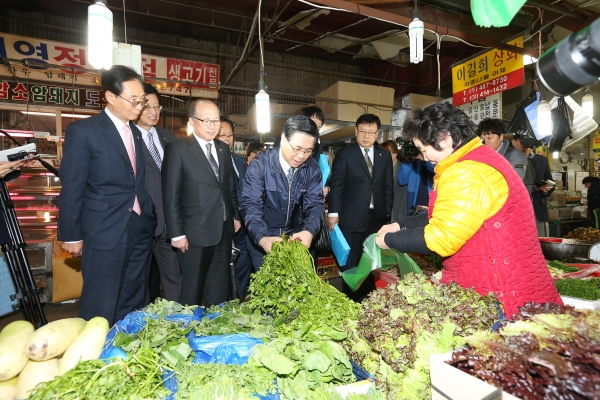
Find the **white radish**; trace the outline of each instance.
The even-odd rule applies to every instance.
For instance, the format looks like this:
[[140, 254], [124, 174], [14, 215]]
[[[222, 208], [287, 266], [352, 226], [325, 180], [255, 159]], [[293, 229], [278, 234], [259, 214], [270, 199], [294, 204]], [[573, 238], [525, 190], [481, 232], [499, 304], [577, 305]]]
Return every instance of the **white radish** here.
[[29, 358], [25, 352], [26, 344], [34, 332], [34, 327], [29, 321], [16, 321], [7, 325], [0, 333], [0, 382], [8, 380], [18, 375], [25, 366]]
[[40, 383], [49, 381], [55, 378], [59, 373], [59, 363], [58, 359], [54, 358], [46, 361], [35, 361], [29, 360], [27, 364], [20, 374], [17, 383], [15, 397], [16, 400], [27, 399], [31, 395], [34, 388]]
[[26, 354], [31, 360], [40, 361], [47, 360], [62, 355], [83, 329], [86, 323], [85, 319], [77, 318], [67, 318], [51, 322], [35, 331], [26, 344]]
[[107, 320], [102, 317], [94, 317], [85, 326], [81, 332], [65, 352], [60, 361], [60, 376], [71, 369], [80, 361], [97, 359], [101, 353], [108, 333], [110, 328]]
[[3, 382], [0, 382], [0, 400], [14, 400], [16, 392], [17, 379], [19, 378], [15, 377], [11, 379]]

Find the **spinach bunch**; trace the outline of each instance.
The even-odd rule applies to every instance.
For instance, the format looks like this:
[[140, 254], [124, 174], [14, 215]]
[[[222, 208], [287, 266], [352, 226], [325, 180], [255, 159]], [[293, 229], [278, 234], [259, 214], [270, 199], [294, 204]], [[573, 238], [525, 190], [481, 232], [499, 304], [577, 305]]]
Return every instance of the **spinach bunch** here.
[[275, 325], [275, 321], [269, 316], [258, 313], [254, 313], [250, 311], [246, 303], [240, 304], [238, 300], [233, 300], [224, 304], [222, 308], [216, 307], [212, 307], [207, 310], [209, 314], [218, 311], [220, 315], [211, 320], [205, 317], [201, 322], [193, 322], [193, 328], [197, 336], [223, 335], [241, 333], [247, 333], [251, 336], [257, 338], [272, 338], [276, 336]]

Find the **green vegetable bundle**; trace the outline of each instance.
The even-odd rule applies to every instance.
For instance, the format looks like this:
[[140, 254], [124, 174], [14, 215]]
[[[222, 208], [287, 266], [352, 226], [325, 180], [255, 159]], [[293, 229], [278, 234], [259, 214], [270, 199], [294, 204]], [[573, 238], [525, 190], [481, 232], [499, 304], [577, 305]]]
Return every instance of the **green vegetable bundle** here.
[[565, 273], [578, 272], [579, 268], [572, 266], [568, 266], [559, 261], [555, 260], [553, 260], [547, 264], [552, 276], [555, 277], [562, 277]]
[[555, 285], [559, 293], [560, 294], [566, 296], [594, 301], [600, 299], [600, 278], [575, 279], [571, 278], [555, 280]]
[[358, 323], [348, 322], [347, 326], [350, 336], [344, 343], [351, 358], [369, 372], [375, 375], [378, 387], [383, 388], [389, 399], [423, 399], [430, 398], [429, 356], [448, 351], [464, 343], [463, 337], [473, 333], [478, 330], [490, 330], [498, 316], [497, 299], [492, 295], [483, 297], [471, 289], [464, 289], [455, 284], [435, 286], [427, 281], [424, 275], [408, 274], [399, 283], [373, 293], [363, 304], [363, 309]]
[[223, 307], [213, 306], [207, 310], [208, 314], [215, 312], [222, 313], [218, 316], [210, 321], [207, 317], [200, 322], [193, 322], [193, 328], [198, 336], [224, 335], [242, 333], [247, 333], [251, 336], [257, 338], [272, 338], [276, 337], [275, 323], [272, 317], [258, 313], [252, 313], [249, 309], [246, 303], [239, 304], [239, 300], [234, 300], [224, 304]]
[[117, 360], [107, 364], [101, 360], [80, 361], [75, 367], [56, 379], [39, 385], [29, 398], [31, 400], [52, 400], [56, 399], [67, 400], [92, 399], [97, 400], [130, 399], [162, 399], [172, 393], [164, 387], [161, 375], [161, 370], [166, 367], [159, 359], [159, 355], [147, 347], [130, 354], [125, 360]]
[[251, 280], [249, 288], [251, 299], [247, 304], [250, 311], [271, 315], [276, 319], [278, 333], [283, 336], [292, 336], [308, 340], [328, 339], [342, 340], [347, 336], [342, 326], [346, 320], [356, 320], [360, 307], [330, 285], [322, 281], [315, 272], [312, 257], [300, 241], [285, 241], [275, 243], [271, 252], [265, 257], [263, 265]]
[[178, 389], [175, 395], [175, 400], [184, 400], [188, 399], [199, 400], [257, 400], [252, 394], [266, 395], [270, 393], [275, 393], [275, 374], [268, 370], [256, 368], [246, 365], [202, 364], [196, 364], [186, 363], [177, 375]]
[[277, 385], [283, 399], [292, 400], [309, 400], [322, 398], [320, 392], [326, 389], [325, 383], [337, 385], [351, 383], [355, 381], [350, 361], [345, 351], [341, 345], [333, 341], [306, 342], [295, 339], [282, 338], [276, 339], [265, 345], [258, 345], [253, 347], [249, 361], [249, 365], [275, 373], [277, 377]]

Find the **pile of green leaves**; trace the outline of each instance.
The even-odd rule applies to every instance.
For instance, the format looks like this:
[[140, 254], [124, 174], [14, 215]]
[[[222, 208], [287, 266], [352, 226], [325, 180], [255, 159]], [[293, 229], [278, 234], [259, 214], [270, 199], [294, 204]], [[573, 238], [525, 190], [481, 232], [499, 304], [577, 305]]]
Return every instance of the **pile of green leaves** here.
[[177, 375], [178, 389], [175, 395], [175, 400], [184, 400], [188, 399], [199, 400], [257, 400], [252, 394], [266, 395], [270, 393], [275, 393], [275, 374], [264, 368], [255, 368], [249, 365], [199, 364], [186, 363]]
[[162, 298], [157, 298], [154, 303], [152, 303], [145, 307], [143, 311], [157, 315], [160, 319], [171, 315], [178, 314], [193, 315], [194, 311], [198, 306], [185, 306], [177, 302], [173, 301], [169, 301]]
[[568, 266], [559, 261], [555, 260], [553, 260], [547, 264], [551, 274], [554, 277], [562, 277], [565, 273], [578, 272], [579, 268], [572, 266]]
[[254, 313], [250, 311], [246, 303], [239, 304], [239, 300], [234, 300], [224, 304], [222, 308], [215, 306], [208, 309], [207, 313], [219, 312], [221, 314], [213, 319], [204, 318], [201, 322], [193, 323], [193, 328], [198, 336], [224, 335], [240, 333], [247, 333], [251, 336], [257, 338], [272, 338], [276, 337], [275, 322], [273, 318], [259, 313]]
[[291, 336], [305, 340], [316, 340], [325, 339], [342, 340], [347, 336], [342, 326], [346, 320], [356, 320], [361, 307], [330, 285], [322, 281], [315, 272], [312, 257], [300, 241], [287, 241], [285, 238], [283, 242], [274, 243], [272, 251], [264, 258], [264, 264], [251, 280], [249, 288], [251, 299], [248, 303], [249, 311], [273, 316], [277, 326], [277, 331], [280, 336]]
[[130, 399], [162, 399], [172, 393], [165, 389], [161, 375], [163, 369], [167, 368], [161, 361], [158, 355], [148, 348], [142, 348], [129, 355], [124, 361], [119, 359], [107, 364], [101, 360], [81, 361], [72, 369], [56, 379], [38, 385], [35, 391], [29, 396], [29, 400], [52, 400], [57, 399], [68, 400], [92, 399], [97, 400]]
[[447, 352], [465, 342], [463, 337], [474, 333], [478, 330], [490, 330], [498, 316], [497, 300], [494, 295], [482, 296], [471, 289], [465, 289], [455, 284], [435, 286], [427, 281], [424, 275], [407, 274], [399, 284], [375, 291], [363, 304], [358, 322], [348, 322], [347, 327], [349, 338], [343, 343], [351, 358], [367, 371], [376, 377], [377, 386], [385, 391], [389, 399], [424, 399], [431, 398], [429, 370], [429, 355]]
[[136, 334], [129, 334], [122, 332], [118, 332], [115, 336], [113, 345], [121, 348], [128, 353], [145, 348], [149, 348], [159, 355], [173, 368], [180, 369], [185, 361], [193, 359], [195, 354], [189, 344], [186, 336], [192, 327], [186, 326], [183, 322], [173, 321], [168, 321], [163, 318], [153, 319], [146, 319], [146, 326]]
[[566, 296], [594, 301], [600, 299], [600, 278], [575, 279], [571, 278], [555, 280], [555, 285], [559, 294]]
[[261, 370], [267, 370], [277, 375], [277, 385], [283, 399], [292, 400], [307, 400], [321, 398], [319, 392], [324, 389], [324, 384], [347, 384], [355, 381], [350, 361], [343, 347], [334, 341], [328, 341], [308, 342], [290, 338], [278, 338], [265, 345], [258, 345], [252, 348], [249, 364]]
[[597, 399], [600, 392], [600, 310], [576, 310], [567, 306], [551, 305], [549, 314], [537, 313], [544, 310], [545, 306], [529, 304], [497, 333], [479, 332], [467, 338], [468, 346], [453, 352], [452, 359], [448, 363], [463, 371], [524, 400], [551, 399]]

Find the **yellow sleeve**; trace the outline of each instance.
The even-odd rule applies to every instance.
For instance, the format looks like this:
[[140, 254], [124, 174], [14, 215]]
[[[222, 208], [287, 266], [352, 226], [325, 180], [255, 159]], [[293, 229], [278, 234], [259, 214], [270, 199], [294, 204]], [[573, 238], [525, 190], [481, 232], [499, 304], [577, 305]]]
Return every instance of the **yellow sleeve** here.
[[506, 202], [508, 195], [508, 185], [502, 174], [492, 167], [479, 162], [469, 160], [459, 162], [445, 170], [439, 179], [437, 186], [437, 195], [431, 219], [425, 229], [424, 237], [428, 248], [443, 257], [447, 257], [456, 253], [481, 227], [485, 221], [497, 213]]

